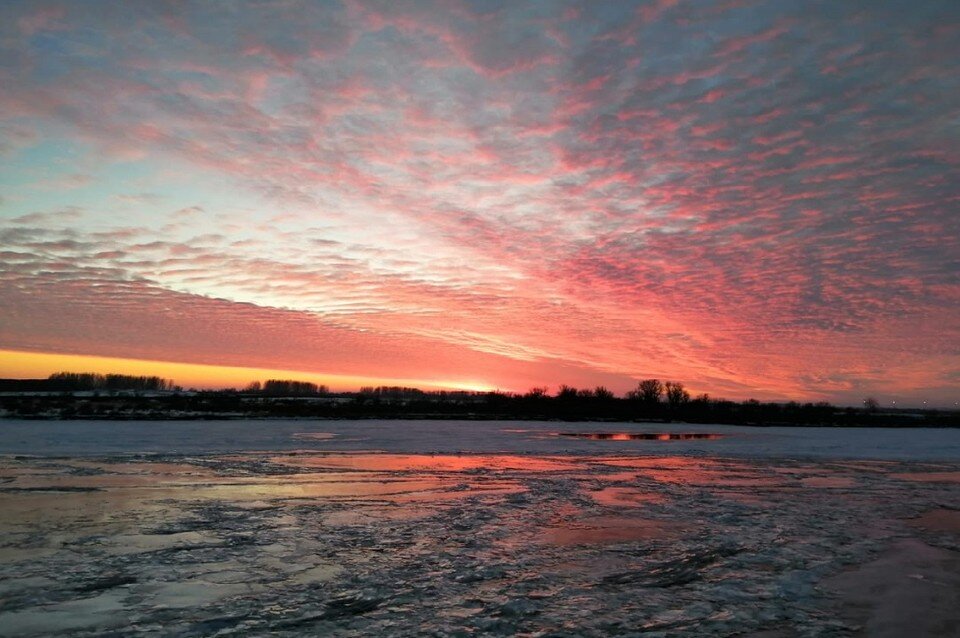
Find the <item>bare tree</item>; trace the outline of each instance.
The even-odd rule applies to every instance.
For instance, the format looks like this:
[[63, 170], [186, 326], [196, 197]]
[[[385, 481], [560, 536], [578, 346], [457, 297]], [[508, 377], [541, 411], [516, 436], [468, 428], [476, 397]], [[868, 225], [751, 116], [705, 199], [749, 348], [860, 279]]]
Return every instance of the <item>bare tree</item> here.
[[665, 385], [667, 400], [671, 408], [677, 408], [689, 402], [690, 400], [690, 395], [681, 382], [668, 381]]
[[138, 376], [113, 374], [58, 372], [50, 375], [48, 379], [50, 384], [58, 389], [69, 391], [96, 390], [119, 391], [168, 391], [173, 389], [173, 382], [157, 376]]
[[659, 379], [646, 379], [640, 381], [636, 389], [628, 392], [628, 398], [634, 399], [647, 404], [654, 404], [659, 403], [664, 392], [664, 385]]
[[601, 385], [596, 387], [593, 392], [594, 397], [598, 399], [608, 400], [614, 398], [614, 393], [606, 387]]
[[562, 399], [572, 399], [576, 398], [578, 394], [578, 390], [574, 387], [564, 384], [559, 387], [557, 398]]
[[310, 382], [281, 379], [268, 379], [262, 385], [262, 393], [277, 396], [308, 396], [320, 394], [321, 387], [316, 384]]

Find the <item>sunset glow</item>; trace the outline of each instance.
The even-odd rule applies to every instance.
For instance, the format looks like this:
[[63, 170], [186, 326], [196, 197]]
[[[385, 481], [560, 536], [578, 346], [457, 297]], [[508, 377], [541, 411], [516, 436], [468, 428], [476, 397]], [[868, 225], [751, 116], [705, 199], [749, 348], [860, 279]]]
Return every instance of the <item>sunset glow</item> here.
[[154, 375], [173, 380], [184, 387], [202, 389], [217, 389], [226, 387], [243, 388], [253, 381], [261, 381], [267, 379], [296, 379], [327, 386], [333, 390], [356, 390], [365, 386], [401, 386], [431, 389], [486, 391], [495, 389], [480, 383], [425, 379], [392, 378], [318, 374], [301, 371], [206, 365], [121, 358], [8, 351], [0, 351], [5, 367], [5, 373], [15, 378], [44, 378], [55, 372], [67, 370], [79, 370], [102, 374], [117, 373], [148, 376]]
[[620, 394], [645, 377], [682, 380], [692, 392], [735, 398], [860, 401], [864, 396], [954, 405], [960, 375], [960, 2], [783, 3], [748, 0], [651, 0], [647, 2], [370, 2], [347, 0], [325, 2], [2, 2], [0, 10], [0, 376], [27, 378], [63, 369], [161, 375], [185, 386], [225, 387], [276, 376], [314, 381], [340, 390], [380, 384], [521, 392], [538, 385], [606, 386]]

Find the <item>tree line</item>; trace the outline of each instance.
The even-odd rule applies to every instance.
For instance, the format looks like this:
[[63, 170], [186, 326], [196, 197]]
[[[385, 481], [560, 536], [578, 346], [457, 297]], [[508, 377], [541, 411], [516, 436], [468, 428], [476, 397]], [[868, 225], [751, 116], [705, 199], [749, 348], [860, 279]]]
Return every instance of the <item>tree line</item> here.
[[137, 376], [117, 374], [59, 372], [50, 375], [47, 380], [47, 386], [50, 391], [173, 391], [175, 387], [172, 381], [158, 376]]
[[321, 396], [329, 393], [329, 388], [325, 385], [319, 385], [314, 383], [301, 381], [282, 379], [270, 379], [263, 382], [257, 381], [252, 382], [243, 390], [248, 393], [275, 397], [290, 396], [294, 397]]
[[[428, 390], [398, 386], [364, 387], [358, 392], [331, 393], [326, 386], [288, 379], [270, 379], [238, 389], [181, 392], [169, 381], [159, 377], [78, 373], [57, 373], [44, 380], [0, 380], [0, 414], [37, 418], [228, 418], [273, 417], [338, 418], [538, 419], [580, 421], [670, 421], [756, 425], [786, 425], [917, 426], [950, 427], [960, 425], [960, 411], [879, 409], [874, 400], [864, 400], [864, 407], [838, 407], [825, 402], [762, 402], [752, 399], [740, 402], [713, 398], [706, 394], [691, 395], [681, 382], [646, 378], [620, 397], [603, 385], [585, 389], [563, 384], [553, 393], [545, 386], [534, 387], [523, 393]], [[111, 390], [133, 390], [138, 392], [115, 393]], [[72, 395], [76, 390], [96, 392]]]

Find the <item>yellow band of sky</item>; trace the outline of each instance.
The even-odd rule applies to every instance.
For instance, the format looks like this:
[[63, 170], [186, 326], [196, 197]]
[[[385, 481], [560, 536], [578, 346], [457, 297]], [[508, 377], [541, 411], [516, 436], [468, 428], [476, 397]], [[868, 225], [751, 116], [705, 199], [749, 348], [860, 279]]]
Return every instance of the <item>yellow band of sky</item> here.
[[442, 389], [486, 391], [492, 388], [480, 382], [476, 383], [417, 379], [380, 378], [305, 372], [289, 370], [211, 365], [82, 355], [0, 350], [0, 378], [45, 378], [53, 373], [63, 371], [158, 376], [168, 379], [185, 388], [211, 389], [226, 388], [242, 388], [251, 382], [269, 379], [292, 379], [325, 385], [334, 391], [352, 391], [364, 386], [404, 386], [425, 389]]

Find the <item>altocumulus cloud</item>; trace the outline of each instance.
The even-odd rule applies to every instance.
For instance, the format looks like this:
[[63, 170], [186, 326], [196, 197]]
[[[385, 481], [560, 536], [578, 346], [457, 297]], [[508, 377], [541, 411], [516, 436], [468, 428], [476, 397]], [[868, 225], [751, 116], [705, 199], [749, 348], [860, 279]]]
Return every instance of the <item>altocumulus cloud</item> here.
[[[786, 3], [742, 1], [664, 0], [652, 2], [444, 2], [212, 3], [4, 3], [0, 10], [0, 139], [3, 284], [6, 292], [0, 345], [134, 356], [169, 356], [340, 372], [403, 367], [405, 376], [476, 378], [519, 389], [537, 379], [626, 386], [639, 375], [674, 377], [710, 392], [855, 400], [865, 392], [950, 398], [960, 355], [960, 234], [958, 160], [960, 129], [960, 6], [952, 2]], [[193, 316], [196, 342], [182, 335]]]

